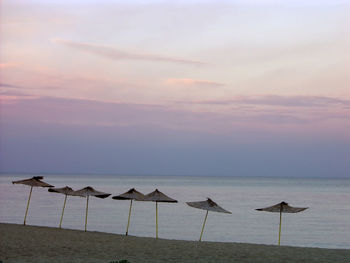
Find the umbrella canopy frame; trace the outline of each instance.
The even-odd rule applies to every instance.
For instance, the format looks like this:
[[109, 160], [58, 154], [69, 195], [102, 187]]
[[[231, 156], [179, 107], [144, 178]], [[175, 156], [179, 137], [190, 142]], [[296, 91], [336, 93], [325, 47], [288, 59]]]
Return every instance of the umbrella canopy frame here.
[[208, 199], [204, 201], [190, 202], [186, 202], [187, 205], [198, 209], [206, 210], [206, 213], [200, 235], [199, 242], [201, 242], [203, 234], [209, 211], [216, 212], [231, 214], [231, 212], [227, 210], [226, 210], [220, 206], [210, 198], [206, 198]]
[[44, 177], [42, 176], [34, 176], [34, 177], [27, 179], [15, 181], [12, 181], [12, 184], [22, 184], [26, 185], [31, 186], [29, 195], [25, 212], [24, 220], [23, 224], [25, 227], [28, 211], [33, 189], [33, 187], [54, 187], [54, 186], [40, 180], [44, 179]]
[[86, 203], [85, 222], [85, 226], [84, 230], [85, 232], [87, 231], [88, 213], [89, 197], [92, 196], [103, 199], [106, 198], [112, 194], [98, 191], [93, 188], [94, 187], [88, 186], [87, 187], [77, 190], [72, 193], [72, 195], [77, 196], [86, 197], [87, 202]]
[[289, 206], [289, 204], [283, 201], [282, 202], [272, 206], [269, 207], [254, 209], [258, 211], [274, 212], [278, 212], [279, 214], [279, 227], [278, 242], [278, 246], [280, 246], [281, 237], [282, 223], [282, 213], [296, 213], [301, 212], [309, 208], [307, 207], [293, 207]]
[[146, 195], [143, 201], [151, 201], [156, 203], [156, 239], [158, 239], [158, 202], [175, 203], [179, 202], [178, 201], [172, 198], [171, 198], [158, 190], [157, 188], [156, 190]]
[[65, 209], [67, 197], [69, 195], [74, 196], [72, 195], [76, 196], [76, 194], [74, 194], [74, 190], [71, 188], [67, 186], [60, 188], [52, 188], [48, 189], [49, 192], [58, 193], [64, 194], [65, 196], [62, 211], [59, 226], [59, 228], [62, 228], [62, 223]]
[[112, 199], [117, 200], [130, 200], [130, 204], [129, 211], [128, 219], [126, 231], [126, 237], [128, 234], [129, 228], [131, 215], [132, 207], [133, 200], [139, 201], [143, 201], [145, 197], [145, 195], [138, 191], [134, 188], [132, 188], [126, 192], [122, 194], [117, 196], [113, 196]]

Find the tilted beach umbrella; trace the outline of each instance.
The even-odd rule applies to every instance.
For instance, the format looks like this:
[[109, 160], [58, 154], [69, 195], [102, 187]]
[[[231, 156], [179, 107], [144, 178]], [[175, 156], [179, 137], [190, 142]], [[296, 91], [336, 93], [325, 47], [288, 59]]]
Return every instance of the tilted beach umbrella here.
[[73, 192], [72, 195], [86, 197], [87, 202], [86, 205], [86, 210], [85, 227], [85, 231], [87, 231], [87, 225], [88, 209], [89, 197], [92, 196], [100, 198], [105, 198], [112, 195], [107, 193], [98, 191], [93, 188], [89, 186], [84, 188]]
[[280, 214], [279, 233], [278, 245], [280, 245], [281, 233], [282, 214], [283, 213], [297, 213], [305, 210], [309, 208], [307, 207], [302, 208], [298, 207], [292, 207], [287, 204], [289, 203], [283, 202], [282, 202], [275, 205], [269, 207], [256, 209], [254, 210], [260, 211], [275, 212], [279, 212]]
[[130, 200], [130, 203], [128, 220], [126, 232], [126, 236], [128, 235], [128, 231], [129, 227], [131, 214], [132, 204], [133, 200], [140, 201], [144, 201], [142, 200], [146, 197], [141, 193], [139, 192], [134, 188], [133, 188], [128, 191], [122, 194], [117, 196], [113, 196], [112, 199], [117, 200]]
[[51, 188], [47, 190], [50, 192], [52, 192], [64, 194], [65, 196], [62, 212], [59, 225], [59, 228], [61, 228], [62, 224], [63, 217], [66, 203], [67, 197], [68, 195], [75, 196], [77, 195], [72, 188], [66, 186], [62, 188]]
[[205, 210], [207, 211], [205, 217], [202, 228], [199, 241], [201, 241], [204, 229], [209, 211], [225, 213], [231, 214], [231, 212], [226, 210], [219, 206], [219, 205], [209, 198], [208, 197], [206, 201], [190, 202], [186, 202], [186, 204], [192, 207], [199, 209]]
[[22, 184], [27, 185], [31, 187], [25, 213], [24, 222], [23, 224], [26, 225], [26, 219], [28, 211], [30, 201], [32, 193], [33, 187], [54, 187], [54, 186], [42, 181], [41, 180], [45, 177], [41, 176], [34, 176], [33, 178], [15, 181], [11, 182], [14, 184]]
[[158, 238], [158, 202], [177, 203], [178, 201], [167, 196], [161, 192], [157, 189], [156, 190], [146, 195], [145, 196], [144, 201], [151, 201], [156, 202], [156, 238]]

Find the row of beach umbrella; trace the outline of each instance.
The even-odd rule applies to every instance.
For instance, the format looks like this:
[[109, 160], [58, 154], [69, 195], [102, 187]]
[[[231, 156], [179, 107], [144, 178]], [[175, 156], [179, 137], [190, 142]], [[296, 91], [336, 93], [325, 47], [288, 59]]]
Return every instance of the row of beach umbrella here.
[[[42, 181], [43, 177], [41, 176], [35, 176], [31, 178], [12, 182], [14, 184], [23, 184], [31, 187], [27, 203], [23, 225], [26, 225], [26, 220], [33, 188], [34, 187], [47, 187], [49, 192], [59, 193], [65, 195], [59, 226], [61, 229], [67, 198], [69, 196], [78, 196], [86, 198], [85, 227], [85, 231], [87, 231], [89, 197], [92, 196], [103, 199], [109, 197], [111, 194], [95, 190], [95, 189], [89, 186], [76, 191], [67, 186], [60, 188], [54, 188], [54, 186]], [[133, 201], [151, 201], [156, 203], [156, 238], [158, 238], [158, 202], [167, 203], [177, 203], [178, 201], [164, 194], [157, 189], [149, 194], [145, 195], [133, 188], [122, 194], [111, 197], [115, 200], [130, 200], [129, 212], [126, 233], [128, 236]], [[231, 214], [231, 212], [223, 208], [209, 198], [206, 199], [208, 200], [195, 202], [186, 202], [187, 205], [194, 208], [205, 210], [206, 212], [201, 231], [199, 241], [201, 241], [209, 211], [223, 213]], [[278, 245], [280, 245], [281, 235], [282, 213], [297, 213], [306, 210], [307, 208], [292, 207], [287, 204], [289, 203], [281, 202], [281, 203], [268, 207], [255, 209], [259, 211], [276, 212], [280, 214], [279, 230]]]

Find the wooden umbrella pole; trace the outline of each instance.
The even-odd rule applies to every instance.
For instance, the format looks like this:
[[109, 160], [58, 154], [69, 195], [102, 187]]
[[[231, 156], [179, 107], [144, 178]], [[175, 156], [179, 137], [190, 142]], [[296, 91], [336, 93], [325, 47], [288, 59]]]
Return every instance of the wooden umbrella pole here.
[[203, 224], [200, 237], [199, 241], [201, 241], [203, 233], [207, 218], [208, 214], [208, 210], [207, 210], [205, 218]]
[[32, 193], [33, 187], [32, 185], [30, 191], [30, 192], [28, 200], [25, 214], [24, 221], [24, 225], [26, 225], [26, 219], [28, 211], [30, 201]]
[[128, 235], [128, 231], [129, 227], [131, 214], [132, 206], [132, 199], [131, 199], [129, 211], [128, 221], [127, 226], [126, 233], [126, 237]]
[[280, 245], [281, 233], [281, 229], [282, 215], [282, 208], [280, 211], [280, 219], [279, 230], [279, 234], [278, 245]]
[[156, 202], [156, 238], [158, 238], [158, 202]]
[[59, 228], [61, 228], [62, 224], [63, 217], [66, 203], [67, 198], [67, 194], [65, 194], [65, 197], [63, 207], [61, 216], [60, 221]]
[[85, 226], [85, 233], [87, 230], [87, 222], [88, 214], [88, 210], [89, 196], [87, 196], [86, 211]]

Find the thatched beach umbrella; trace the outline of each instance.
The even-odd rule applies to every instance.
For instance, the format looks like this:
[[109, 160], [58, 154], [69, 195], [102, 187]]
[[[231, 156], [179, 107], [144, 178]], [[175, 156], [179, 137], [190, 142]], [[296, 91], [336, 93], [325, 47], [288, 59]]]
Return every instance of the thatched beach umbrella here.
[[71, 194], [73, 195], [85, 197], [87, 198], [86, 209], [85, 227], [85, 231], [87, 231], [87, 224], [88, 210], [89, 196], [94, 196], [100, 198], [105, 198], [111, 195], [107, 193], [98, 191], [93, 188], [89, 186], [82, 189], [75, 191]]
[[282, 202], [275, 205], [269, 207], [257, 209], [254, 210], [260, 211], [275, 212], [279, 212], [280, 214], [279, 233], [278, 245], [280, 245], [281, 233], [282, 214], [283, 213], [297, 213], [305, 210], [309, 208], [307, 207], [303, 208], [297, 207], [292, 207], [287, 204], [289, 203], [283, 202]]
[[225, 213], [231, 214], [232, 213], [228, 211], [219, 206], [219, 205], [209, 198], [208, 197], [206, 201], [190, 202], [186, 202], [186, 204], [192, 207], [199, 209], [205, 210], [207, 211], [205, 217], [202, 228], [199, 241], [201, 241], [204, 229], [209, 211]]
[[50, 192], [52, 192], [64, 194], [65, 196], [62, 212], [59, 225], [59, 228], [61, 228], [64, 213], [67, 197], [68, 195], [75, 196], [77, 195], [72, 188], [66, 186], [62, 188], [51, 188], [47, 190]]
[[128, 221], [126, 231], [126, 236], [128, 235], [128, 231], [129, 227], [131, 214], [132, 204], [133, 200], [140, 201], [142, 201], [143, 200], [145, 196], [134, 188], [133, 188], [128, 191], [122, 194], [117, 196], [113, 196], [112, 199], [117, 200], [130, 200], [130, 205], [129, 210]]
[[171, 198], [167, 196], [161, 192], [157, 189], [156, 190], [146, 195], [145, 196], [144, 201], [151, 201], [156, 202], [156, 238], [158, 238], [158, 202], [177, 203], [177, 200]]
[[41, 176], [34, 176], [33, 178], [15, 181], [11, 182], [14, 184], [22, 184], [27, 185], [31, 187], [28, 200], [26, 210], [25, 212], [24, 223], [22, 224], [26, 225], [26, 219], [28, 211], [30, 201], [32, 193], [33, 187], [54, 187], [54, 186], [42, 181], [41, 180], [45, 177]]

